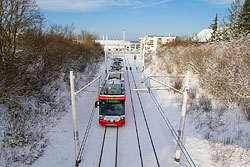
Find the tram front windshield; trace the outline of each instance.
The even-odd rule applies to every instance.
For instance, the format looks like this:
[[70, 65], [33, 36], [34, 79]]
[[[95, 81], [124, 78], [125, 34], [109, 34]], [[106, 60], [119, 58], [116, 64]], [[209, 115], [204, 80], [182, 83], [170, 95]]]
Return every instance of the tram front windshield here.
[[99, 113], [100, 115], [115, 116], [125, 115], [125, 101], [123, 100], [100, 100], [99, 103], [100, 111]]

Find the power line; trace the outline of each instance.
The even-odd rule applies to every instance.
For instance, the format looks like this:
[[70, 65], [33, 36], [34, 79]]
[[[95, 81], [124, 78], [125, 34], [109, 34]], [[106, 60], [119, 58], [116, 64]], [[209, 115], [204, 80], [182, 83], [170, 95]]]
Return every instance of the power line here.
[[[80, 161], [75, 163], [75, 166], [73, 167], [78, 167], [81, 161], [83, 152], [84, 149], [86, 144], [89, 132], [92, 124], [93, 118], [95, 114], [95, 104], [92, 109], [92, 111], [87, 125], [84, 135], [80, 148], [79, 153], [77, 159], [80, 159]], [[99, 90], [97, 94], [96, 100], [98, 100], [100, 89]], [[99, 87], [100, 85], [100, 79], [99, 81]]]
[[180, 147], [181, 150], [189, 165], [192, 166], [196, 167], [196, 166], [190, 155], [184, 145], [180, 140], [178, 137], [178, 135], [175, 130], [174, 128], [167, 117], [159, 103], [156, 98], [154, 94], [150, 90], [150, 94], [159, 111], [168, 127], [174, 137], [175, 140]]

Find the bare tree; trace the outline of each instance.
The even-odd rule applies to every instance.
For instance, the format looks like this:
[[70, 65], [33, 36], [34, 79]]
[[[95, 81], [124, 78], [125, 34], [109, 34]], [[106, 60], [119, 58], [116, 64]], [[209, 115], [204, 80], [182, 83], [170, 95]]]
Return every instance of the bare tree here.
[[34, 0], [1, 0], [0, 5], [0, 60], [1, 62], [5, 62], [8, 60], [13, 60], [15, 57], [16, 52], [17, 48], [17, 40], [18, 34], [19, 34], [29, 29], [42, 25], [43, 19], [41, 15], [40, 11], [36, 4]]
[[80, 39], [78, 40], [81, 40], [86, 43], [86, 42], [89, 43], [93, 42], [97, 39], [97, 35], [95, 34], [93, 34], [86, 30], [81, 30], [81, 33], [78, 38]]

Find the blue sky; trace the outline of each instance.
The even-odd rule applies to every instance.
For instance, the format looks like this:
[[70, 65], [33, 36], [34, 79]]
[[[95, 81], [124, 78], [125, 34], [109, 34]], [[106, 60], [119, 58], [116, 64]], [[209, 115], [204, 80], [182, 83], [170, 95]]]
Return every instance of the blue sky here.
[[232, 0], [37, 0], [37, 4], [41, 8], [46, 20], [50, 23], [60, 24], [64, 25], [73, 23], [76, 32], [80, 32], [80, 30], [87, 30], [98, 35], [100, 39], [104, 35], [108, 35], [110, 39], [122, 39], [122, 30], [126, 29], [126, 40], [138, 40], [138, 37], [148, 35], [170, 35], [181, 36], [192, 35], [199, 32], [203, 29], [208, 27], [212, 22], [217, 12], [218, 14], [219, 21], [221, 21], [223, 17], [228, 14], [227, 10], [230, 6]]

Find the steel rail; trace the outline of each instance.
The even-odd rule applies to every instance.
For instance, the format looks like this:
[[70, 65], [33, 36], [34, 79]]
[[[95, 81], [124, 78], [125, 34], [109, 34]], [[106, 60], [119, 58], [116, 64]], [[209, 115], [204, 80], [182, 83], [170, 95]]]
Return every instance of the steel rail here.
[[102, 166], [101, 165], [101, 162], [104, 148], [105, 140], [106, 135], [107, 127], [105, 126], [103, 138], [101, 150], [101, 154], [100, 155], [98, 167]]
[[[153, 150], [156, 160], [158, 167], [160, 167], [160, 165], [156, 151], [152, 137], [149, 127], [147, 119], [145, 113], [144, 109], [142, 105], [141, 99], [138, 92], [136, 92], [137, 95], [139, 100], [140, 106], [142, 110], [142, 112], [146, 126], [150, 139], [150, 140]], [[132, 70], [131, 69], [131, 73], [136, 90], [137, 88], [135, 80]], [[130, 64], [129, 65], [130, 67]]]
[[[150, 92], [151, 97], [153, 100], [156, 106], [162, 117], [167, 125], [167, 126], [172, 134], [175, 140], [178, 144], [180, 147], [183, 154], [189, 165], [190, 166], [194, 165], [192, 166], [196, 167], [195, 163], [194, 162], [184, 145], [180, 140], [178, 137], [178, 135], [174, 128], [170, 122], [168, 118], [161, 107], [158, 101], [153, 93], [154, 92]], [[188, 161], [190, 160], [191, 162]]]
[[117, 129], [116, 142], [116, 150], [115, 163], [115, 167], [119, 166], [117, 165], [118, 163], [118, 143], [119, 135], [118, 131], [119, 133], [118, 128], [119, 128], [117, 125]]
[[140, 140], [138, 132], [137, 122], [136, 119], [134, 106], [133, 101], [132, 93], [131, 88], [129, 76], [127, 71], [128, 82], [130, 95], [132, 107], [134, 121], [136, 133], [138, 147], [139, 151], [141, 166], [144, 167], [142, 153], [140, 144]]

